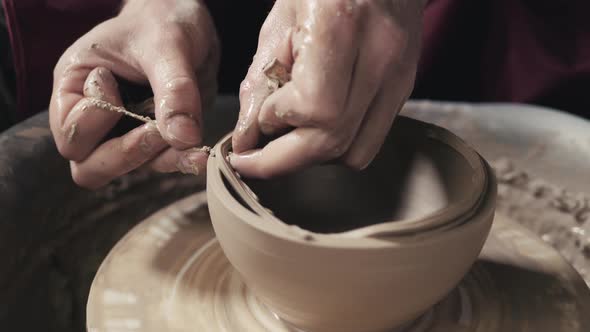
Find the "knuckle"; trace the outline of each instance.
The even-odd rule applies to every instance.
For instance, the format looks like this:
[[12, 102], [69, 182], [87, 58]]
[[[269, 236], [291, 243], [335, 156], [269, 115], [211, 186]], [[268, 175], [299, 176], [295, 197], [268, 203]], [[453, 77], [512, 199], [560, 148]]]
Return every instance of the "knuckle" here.
[[193, 77], [186, 75], [178, 75], [168, 79], [165, 85], [166, 90], [170, 93], [189, 93], [195, 90], [195, 81]]

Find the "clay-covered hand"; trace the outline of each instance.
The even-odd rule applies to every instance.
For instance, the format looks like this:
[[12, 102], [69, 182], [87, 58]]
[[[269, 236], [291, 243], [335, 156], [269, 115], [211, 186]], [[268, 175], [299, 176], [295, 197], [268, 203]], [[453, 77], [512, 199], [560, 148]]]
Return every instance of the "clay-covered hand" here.
[[[316, 163], [337, 159], [356, 169], [363, 169], [370, 163], [379, 150], [396, 116], [412, 91], [419, 54], [424, 0], [277, 0], [261, 30], [257, 53], [240, 90], [240, 116], [233, 138], [233, 154], [230, 159], [234, 168], [242, 175], [264, 178], [282, 174]], [[292, 74], [289, 81], [276, 90], [277, 81], [267, 79], [268, 65], [275, 57]], [[261, 149], [255, 149], [261, 135], [277, 137]]]
[[[78, 40], [64, 53], [54, 69], [54, 86], [49, 110], [51, 129], [60, 153], [69, 160], [74, 181], [83, 187], [97, 188], [120, 176], [140, 167], [166, 172], [180, 171], [196, 173], [205, 167], [207, 154], [193, 149], [201, 143], [201, 116], [203, 105], [209, 105], [216, 92], [216, 79], [219, 56], [218, 41], [211, 18], [205, 6], [199, 0], [164, 0], [158, 1], [128, 0], [119, 15], [99, 25]], [[121, 106], [122, 102], [115, 75], [135, 84], [149, 85], [153, 91], [157, 127], [152, 123], [139, 126], [123, 135], [104, 142], [104, 138], [120, 119], [123, 114], [106, 110], [105, 105]]]

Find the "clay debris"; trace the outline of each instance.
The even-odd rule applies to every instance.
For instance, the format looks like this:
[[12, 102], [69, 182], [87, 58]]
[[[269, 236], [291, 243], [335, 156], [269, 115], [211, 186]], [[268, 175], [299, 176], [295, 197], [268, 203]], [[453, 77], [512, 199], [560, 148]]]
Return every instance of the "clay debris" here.
[[268, 83], [269, 89], [273, 92], [285, 84], [290, 81], [291, 77], [286, 65], [280, 62], [277, 58], [273, 58], [270, 62], [266, 64], [262, 70], [265, 75], [268, 79]]
[[582, 276], [590, 287], [590, 195], [586, 193], [575, 193], [541, 179], [535, 177], [525, 170], [517, 168], [511, 160], [503, 158], [492, 162], [498, 181], [498, 198], [497, 211], [507, 216], [531, 230], [559, 251], [564, 257]]
[[574, 221], [578, 224], [582, 224], [590, 219], [590, 196], [583, 193], [572, 193], [563, 188], [558, 187], [540, 179], [533, 179], [527, 172], [517, 169], [508, 159], [500, 159], [493, 164], [499, 183], [518, 188], [531, 193], [534, 198], [545, 200], [547, 208], [551, 209], [555, 209], [561, 212], [569, 214]]

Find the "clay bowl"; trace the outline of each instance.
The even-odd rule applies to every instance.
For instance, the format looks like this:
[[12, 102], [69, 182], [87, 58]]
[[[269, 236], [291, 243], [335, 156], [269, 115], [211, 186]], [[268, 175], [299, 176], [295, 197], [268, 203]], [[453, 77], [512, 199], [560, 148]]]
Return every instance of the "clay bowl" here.
[[496, 183], [490, 167], [476, 152], [447, 130], [405, 117], [398, 117], [379, 154], [367, 169], [357, 172], [335, 163], [317, 166], [283, 177], [270, 180], [240, 180], [228, 165], [226, 158], [230, 148], [231, 136], [226, 136], [214, 147], [212, 156], [208, 162], [207, 189], [209, 209], [215, 232], [225, 254], [248, 287], [281, 319], [305, 331], [384, 331], [407, 323], [418, 317], [455, 287], [476, 259], [490, 230], [495, 208]]

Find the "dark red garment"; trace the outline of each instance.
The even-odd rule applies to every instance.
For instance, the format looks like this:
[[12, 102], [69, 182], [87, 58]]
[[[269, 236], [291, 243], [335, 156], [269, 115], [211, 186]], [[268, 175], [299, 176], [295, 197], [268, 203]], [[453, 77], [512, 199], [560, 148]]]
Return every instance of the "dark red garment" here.
[[590, 118], [590, 9], [590, 0], [555, 1], [551, 0], [436, 0], [431, 2], [425, 13], [424, 45], [417, 83], [413, 97], [446, 100], [523, 102], [553, 107]]
[[[586, 17], [590, 10], [590, 1], [584, 0], [557, 1], [551, 0], [432, 0], [425, 12], [424, 46], [414, 97], [445, 100], [523, 102], [549, 106], [590, 117], [590, 101], [588, 97], [590, 86], [590, 20]], [[52, 86], [52, 70], [61, 53], [76, 39], [96, 24], [116, 14], [120, 5], [119, 0], [3, 0], [9, 24], [15, 65], [17, 72], [18, 110], [21, 119], [47, 108]], [[269, 8], [269, 1], [232, 1], [210, 0], [209, 4], [221, 37], [223, 47], [220, 88], [222, 92], [235, 94], [256, 48], [258, 30]]]
[[98, 0], [94, 1], [70, 0], [3, 0], [4, 7], [10, 35], [14, 65], [16, 72], [17, 110], [16, 119], [21, 120], [47, 108], [49, 103], [52, 87], [52, 74], [55, 64], [63, 52], [78, 38], [98, 23], [116, 14], [120, 6], [121, 0]]

